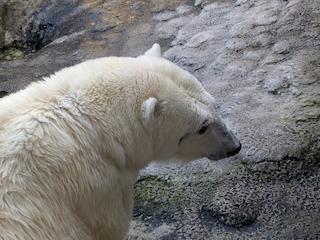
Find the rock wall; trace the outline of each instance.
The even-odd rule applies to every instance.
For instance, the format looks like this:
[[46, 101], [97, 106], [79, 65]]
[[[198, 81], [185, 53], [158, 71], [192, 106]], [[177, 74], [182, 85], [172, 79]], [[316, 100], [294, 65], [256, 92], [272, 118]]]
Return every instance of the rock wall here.
[[[73, 1], [67, 2], [58, 0], [54, 2], [34, 2], [35, 7], [25, 15], [24, 23], [19, 28], [21, 41], [27, 42], [33, 52], [12, 61], [0, 60], [0, 91], [9, 92], [19, 90], [32, 81], [41, 79], [59, 69], [92, 58], [111, 55], [124, 56], [136, 56], [142, 53], [155, 42], [159, 42], [163, 48], [164, 56], [195, 75], [216, 99], [219, 112], [228, 125], [235, 130], [243, 145], [243, 149], [238, 156], [217, 162], [201, 159], [185, 166], [152, 164], [142, 171], [135, 187], [135, 202], [134, 217], [127, 239], [320, 239], [320, 188], [319, 162], [320, 75], [320, 3], [316, 0], [253, 0], [141, 1]], [[0, 4], [0, 45], [2, 28], [9, 20], [3, 21], [4, 11]], [[17, 10], [11, 16], [20, 16], [23, 6]]]
[[14, 41], [18, 41], [18, 42], [22, 40], [24, 36], [25, 28], [28, 22], [32, 17], [39, 9], [39, 7], [43, 4], [44, 0], [30, 0], [26, 1], [16, 0], [3, 0], [0, 4], [0, 49], [5, 46], [12, 45]]

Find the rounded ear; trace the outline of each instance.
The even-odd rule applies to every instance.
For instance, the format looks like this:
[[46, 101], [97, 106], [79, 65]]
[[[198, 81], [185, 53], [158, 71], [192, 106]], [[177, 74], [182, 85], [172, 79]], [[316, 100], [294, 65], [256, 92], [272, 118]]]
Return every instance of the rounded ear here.
[[161, 48], [159, 44], [155, 43], [149, 50], [144, 53], [144, 55], [157, 57], [161, 58]]
[[155, 98], [151, 97], [142, 103], [141, 110], [143, 124], [145, 125], [150, 122], [154, 122], [155, 118], [155, 113], [156, 105], [158, 101]]
[[143, 124], [147, 124], [151, 122], [154, 123], [155, 121], [160, 115], [165, 114], [166, 110], [167, 110], [168, 102], [165, 100], [158, 101], [156, 98], [150, 97], [150, 98], [143, 102], [141, 108], [141, 112]]

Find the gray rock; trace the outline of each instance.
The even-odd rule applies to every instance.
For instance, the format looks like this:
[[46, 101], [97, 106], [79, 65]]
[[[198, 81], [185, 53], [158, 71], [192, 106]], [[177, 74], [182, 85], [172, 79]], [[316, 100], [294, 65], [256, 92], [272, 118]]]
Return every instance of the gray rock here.
[[23, 33], [21, 29], [25, 28], [28, 22], [37, 11], [41, 5], [45, 1], [41, 0], [26, 1], [16, 0], [2, 0], [0, 3], [0, 48], [4, 47], [3, 46], [12, 44], [15, 41], [21, 40]]
[[[148, 1], [135, 2], [121, 1], [115, 2], [62, 1], [54, 5], [49, 2], [38, 3], [31, 9], [19, 0], [18, 9], [13, 7], [12, 22], [24, 10], [28, 12], [10, 35], [22, 42], [29, 40], [29, 45], [35, 52], [11, 61], [0, 60], [0, 93], [16, 91], [30, 83], [59, 69], [87, 59], [110, 55], [125, 56], [137, 56], [150, 47], [153, 42], [158, 42], [163, 46], [164, 57], [194, 74], [216, 99], [218, 111], [242, 141], [243, 149], [237, 156], [217, 162], [202, 159], [183, 166], [172, 164], [161, 165], [154, 163], [142, 170], [135, 188], [135, 204], [132, 226], [127, 239], [320, 239], [320, 200], [319, 152], [320, 148], [319, 126], [320, 112], [320, 43], [319, 20], [320, 3], [315, 0], [268, 1], [256, 0], [218, 1]], [[6, 25], [0, 5], [0, 43], [6, 42], [1, 35]], [[20, 28], [20, 34], [12, 34]]]
[[[156, 195], [149, 193], [142, 203], [136, 197], [139, 208], [131, 233], [134, 239], [138, 234], [142, 240], [145, 233], [149, 234], [149, 230], [157, 229], [159, 218], [170, 227], [167, 233], [162, 235], [162, 239], [262, 239], [317, 239], [320, 233], [317, 228], [319, 216], [318, 209], [319, 189], [314, 187], [319, 181], [319, 90], [319, 37], [313, 33], [318, 32], [319, 21], [313, 13], [319, 11], [320, 4], [316, 2], [305, 4], [301, 1], [291, 2], [267, 1], [237, 1], [236, 5], [222, 2], [206, 5], [200, 13], [180, 27], [172, 43], [172, 47], [163, 55], [196, 75], [206, 88], [216, 97], [219, 110], [223, 117], [242, 139], [244, 149], [236, 158], [229, 160], [229, 168], [222, 168], [222, 173], [204, 171], [198, 161], [193, 167], [199, 171], [188, 172], [184, 167], [156, 167], [158, 173], [148, 168], [141, 172], [141, 176], [158, 176], [164, 182], [153, 184], [161, 190]], [[207, 162], [207, 169], [217, 169], [220, 163]], [[148, 227], [139, 232], [135, 232], [137, 222]], [[160, 214], [151, 215], [152, 209], [162, 209]], [[136, 188], [137, 192], [141, 192], [139, 179]], [[166, 29], [166, 21], [161, 28]], [[178, 203], [177, 207], [171, 202]], [[166, 196], [164, 201], [162, 195]]]

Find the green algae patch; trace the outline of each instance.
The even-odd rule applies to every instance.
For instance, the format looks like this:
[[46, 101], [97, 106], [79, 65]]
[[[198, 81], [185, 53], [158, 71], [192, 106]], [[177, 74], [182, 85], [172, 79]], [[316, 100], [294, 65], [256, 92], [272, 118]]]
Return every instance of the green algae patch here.
[[308, 85], [304, 87], [304, 91], [307, 95], [296, 100], [297, 101], [292, 101], [281, 106], [278, 111], [280, 115], [280, 120], [289, 122], [293, 123], [302, 122], [312, 122], [320, 120], [320, 96], [318, 92], [319, 87], [317, 83], [313, 83], [315, 84]]
[[166, 200], [166, 193], [167, 195], [169, 189], [173, 187], [172, 181], [170, 178], [166, 179], [162, 179], [155, 176], [148, 175], [146, 176], [140, 177], [137, 182], [134, 189], [134, 197], [135, 201], [145, 204], [146, 204], [146, 201], [157, 201]]
[[0, 60], [13, 60], [22, 58], [26, 55], [27, 47], [23, 46], [9, 46], [7, 47], [3, 47], [0, 51]]
[[319, 69], [320, 63], [320, 52], [315, 52], [315, 53], [309, 56], [308, 57], [308, 58], [305, 57], [302, 61], [303, 67], [303, 71], [306, 75], [309, 78], [315, 82], [320, 82], [320, 67]]
[[297, 114], [296, 118], [298, 121], [302, 121], [306, 122], [314, 120], [319, 120], [320, 116], [320, 97], [315, 95], [311, 97], [313, 98], [307, 99], [305, 101], [304, 100], [300, 106], [300, 112], [301, 113]]
[[169, 215], [187, 205], [189, 201], [187, 194], [183, 186], [179, 186], [175, 180], [173, 176], [166, 176], [161, 178], [156, 176], [146, 175], [140, 177], [135, 185], [134, 190], [134, 195], [135, 207], [134, 211], [136, 216], [143, 214], [145, 216], [149, 215], [156, 216], [161, 216]]
[[215, 195], [215, 182], [224, 174], [216, 174], [212, 168], [212, 170], [207, 169], [203, 172], [189, 172], [173, 174], [168, 173], [160, 176], [156, 176], [148, 174], [141, 174], [134, 188], [134, 203], [133, 218], [134, 220], [146, 222], [150, 226], [155, 227], [164, 222], [173, 222], [178, 221], [179, 216], [192, 209], [196, 211], [201, 211], [202, 207], [205, 207]]

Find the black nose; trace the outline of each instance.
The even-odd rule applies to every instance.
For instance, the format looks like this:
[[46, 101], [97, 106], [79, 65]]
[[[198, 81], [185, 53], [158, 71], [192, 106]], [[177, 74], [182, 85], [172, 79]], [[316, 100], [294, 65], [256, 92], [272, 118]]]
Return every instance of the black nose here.
[[232, 151], [227, 153], [228, 157], [233, 156], [240, 152], [241, 148], [241, 143], [240, 143], [238, 148]]

